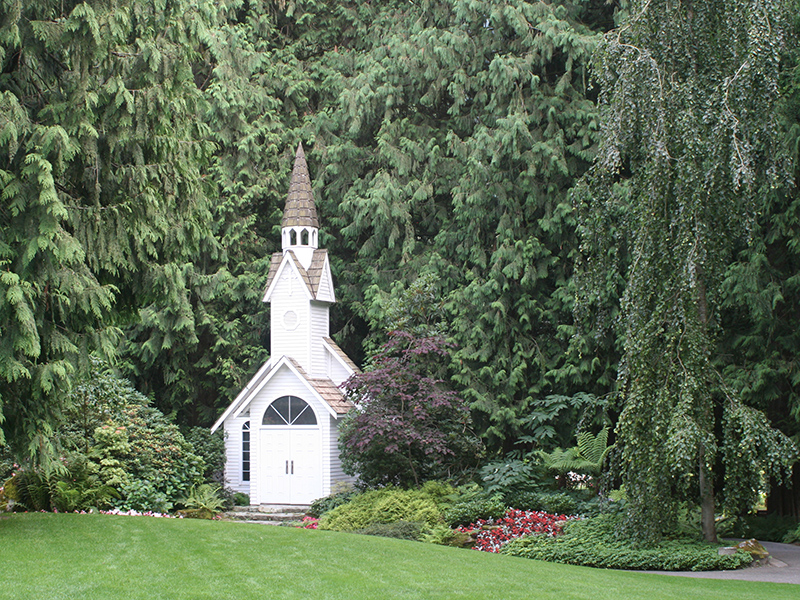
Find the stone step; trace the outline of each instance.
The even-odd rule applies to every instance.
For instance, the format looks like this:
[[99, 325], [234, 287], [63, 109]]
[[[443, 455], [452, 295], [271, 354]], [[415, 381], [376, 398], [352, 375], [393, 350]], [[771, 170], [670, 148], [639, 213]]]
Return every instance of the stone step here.
[[257, 505], [255, 506], [236, 506], [232, 510], [221, 514], [223, 518], [240, 521], [265, 523], [274, 524], [282, 524], [293, 521], [301, 521], [310, 507], [306, 505]]
[[221, 514], [223, 517], [234, 520], [265, 521], [285, 522], [294, 521], [300, 521], [305, 515], [305, 513], [270, 513], [248, 512], [239, 512], [232, 511]]

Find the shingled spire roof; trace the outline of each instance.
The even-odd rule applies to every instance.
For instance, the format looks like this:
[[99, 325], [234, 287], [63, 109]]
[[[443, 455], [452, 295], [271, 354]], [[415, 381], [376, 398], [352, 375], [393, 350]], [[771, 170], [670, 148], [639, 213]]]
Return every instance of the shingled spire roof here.
[[302, 144], [299, 142], [297, 150], [281, 227], [308, 226], [318, 228], [319, 226], [308, 169]]

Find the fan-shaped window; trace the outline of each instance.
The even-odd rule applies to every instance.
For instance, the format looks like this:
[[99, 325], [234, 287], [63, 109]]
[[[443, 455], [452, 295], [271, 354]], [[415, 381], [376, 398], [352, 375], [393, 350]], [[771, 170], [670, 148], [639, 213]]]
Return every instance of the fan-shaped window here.
[[264, 415], [262, 425], [316, 425], [317, 421], [312, 408], [303, 400], [297, 397], [291, 396], [284, 396], [274, 401], [267, 409]]
[[243, 423], [242, 432], [242, 481], [250, 481], [250, 421]]

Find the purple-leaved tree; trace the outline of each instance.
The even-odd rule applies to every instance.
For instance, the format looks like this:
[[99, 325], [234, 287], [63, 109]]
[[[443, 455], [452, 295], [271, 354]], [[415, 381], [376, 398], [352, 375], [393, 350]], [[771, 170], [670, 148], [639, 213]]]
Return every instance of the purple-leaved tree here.
[[448, 354], [449, 346], [442, 336], [417, 336], [404, 331], [394, 331], [372, 360], [372, 368], [349, 379], [343, 386], [348, 397], [356, 406], [342, 425], [339, 444], [344, 468], [347, 473], [357, 474], [367, 486], [396, 485], [415, 486], [432, 479], [457, 479], [475, 466], [483, 450], [482, 443], [470, 428], [471, 420], [468, 405], [437, 376]]

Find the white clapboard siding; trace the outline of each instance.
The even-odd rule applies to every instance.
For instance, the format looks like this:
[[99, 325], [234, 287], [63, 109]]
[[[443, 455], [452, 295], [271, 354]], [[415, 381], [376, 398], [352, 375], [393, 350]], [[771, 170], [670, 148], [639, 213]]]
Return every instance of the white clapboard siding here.
[[[237, 418], [229, 418], [224, 425], [226, 462], [225, 463], [225, 478], [228, 488], [241, 493], [250, 494], [250, 482], [242, 481], [242, 428], [245, 422], [249, 421], [249, 415], [245, 414]], [[252, 470], [252, 434], [251, 436], [251, 472]]]
[[314, 376], [320, 377], [327, 376], [327, 368], [326, 351], [322, 343], [322, 338], [329, 337], [329, 305], [324, 303], [310, 302], [310, 319], [311, 323], [310, 334], [311, 363], [309, 372]]
[[333, 381], [336, 385], [340, 385], [351, 376], [351, 372], [342, 364], [341, 360], [326, 349], [326, 356], [325, 360], [326, 364], [327, 377]]
[[342, 468], [339, 452], [338, 441], [338, 426], [341, 420], [337, 420], [331, 417], [330, 422], [330, 462], [330, 486], [327, 492], [329, 495], [337, 483], [355, 483], [355, 478], [349, 475], [345, 474]]
[[[308, 301], [300, 297], [300, 293], [295, 289], [293, 294], [288, 294], [287, 285], [280, 281], [274, 293], [271, 308], [271, 354], [276, 357], [287, 356], [294, 358], [306, 369], [310, 369], [310, 305]], [[286, 328], [286, 315], [290, 310], [295, 314], [297, 321], [295, 326], [291, 328]]]

